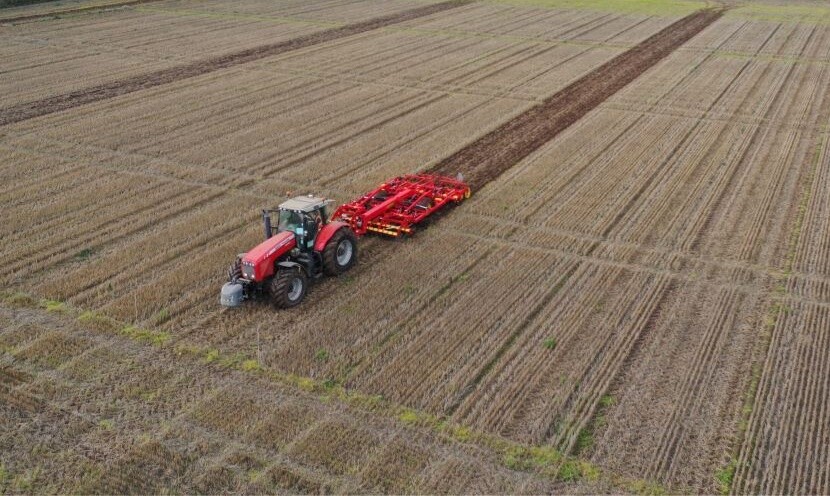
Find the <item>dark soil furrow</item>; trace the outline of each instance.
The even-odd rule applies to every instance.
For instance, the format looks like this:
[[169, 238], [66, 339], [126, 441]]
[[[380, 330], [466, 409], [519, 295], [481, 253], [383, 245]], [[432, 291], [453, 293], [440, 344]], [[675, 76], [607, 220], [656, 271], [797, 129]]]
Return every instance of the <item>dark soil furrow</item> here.
[[514, 118], [435, 165], [433, 171], [453, 175], [461, 171], [474, 190], [478, 189], [494, 179], [560, 133], [712, 23], [722, 15], [723, 11], [706, 9], [687, 16], [575, 81], [540, 104]]
[[31, 102], [19, 104], [0, 110], [0, 126], [11, 124], [77, 107], [83, 105], [101, 101], [138, 91], [191, 78], [265, 58], [354, 35], [433, 14], [470, 3], [471, 0], [451, 0], [446, 2], [428, 5], [381, 17], [305, 35], [278, 43], [263, 45], [201, 61], [123, 79]]

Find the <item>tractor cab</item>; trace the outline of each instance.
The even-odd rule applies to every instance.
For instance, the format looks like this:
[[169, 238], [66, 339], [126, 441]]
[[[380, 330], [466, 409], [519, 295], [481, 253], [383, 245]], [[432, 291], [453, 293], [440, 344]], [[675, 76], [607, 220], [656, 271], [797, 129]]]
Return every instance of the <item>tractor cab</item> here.
[[272, 226], [272, 215], [276, 216], [276, 233], [283, 232], [290, 232], [294, 234], [297, 241], [297, 247], [302, 251], [312, 250], [319, 231], [328, 223], [328, 205], [333, 201], [312, 196], [299, 196], [286, 201], [279, 205], [277, 210], [267, 210], [263, 212], [266, 240], [274, 234]]

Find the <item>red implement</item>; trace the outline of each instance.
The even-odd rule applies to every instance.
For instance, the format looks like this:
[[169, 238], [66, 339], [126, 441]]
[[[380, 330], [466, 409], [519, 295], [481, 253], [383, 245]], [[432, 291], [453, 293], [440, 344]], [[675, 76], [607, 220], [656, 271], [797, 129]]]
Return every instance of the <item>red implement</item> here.
[[470, 187], [460, 180], [444, 176], [428, 174], [417, 174], [398, 177], [357, 199], [342, 205], [334, 212], [332, 218], [348, 223], [357, 235], [362, 235], [369, 231], [395, 236], [413, 231], [413, 226], [444, 206], [449, 202], [459, 203], [470, 196]]

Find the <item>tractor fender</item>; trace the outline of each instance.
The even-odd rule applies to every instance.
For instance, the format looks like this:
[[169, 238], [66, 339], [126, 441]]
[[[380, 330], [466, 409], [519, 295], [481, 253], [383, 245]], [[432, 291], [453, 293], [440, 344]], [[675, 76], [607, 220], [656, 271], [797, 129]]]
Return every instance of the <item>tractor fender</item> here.
[[286, 260], [282, 261], [281, 261], [276, 264], [277, 267], [290, 268], [298, 268], [305, 273], [307, 272], [305, 267], [301, 264], [300, 263]]
[[324, 250], [327, 243], [338, 230], [344, 227], [349, 227], [349, 224], [341, 221], [332, 221], [327, 224], [321, 229], [316, 238], [313, 249], [318, 252], [322, 252]]

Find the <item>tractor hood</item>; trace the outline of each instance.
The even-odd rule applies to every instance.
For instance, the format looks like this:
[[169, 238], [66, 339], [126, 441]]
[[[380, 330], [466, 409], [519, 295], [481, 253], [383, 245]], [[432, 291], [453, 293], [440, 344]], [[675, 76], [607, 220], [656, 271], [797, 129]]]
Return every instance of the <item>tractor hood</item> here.
[[284, 231], [278, 233], [266, 240], [247, 252], [242, 259], [242, 271], [245, 278], [257, 281], [261, 281], [273, 275], [275, 261], [296, 246], [295, 236], [293, 232]]

